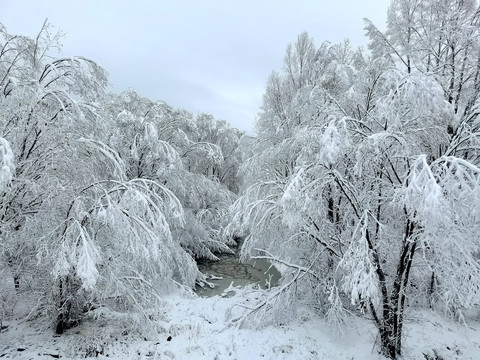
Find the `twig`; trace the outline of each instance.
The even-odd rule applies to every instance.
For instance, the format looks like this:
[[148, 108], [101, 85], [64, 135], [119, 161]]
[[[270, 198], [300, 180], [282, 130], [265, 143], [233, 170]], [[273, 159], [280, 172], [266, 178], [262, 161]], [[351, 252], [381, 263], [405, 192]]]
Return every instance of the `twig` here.
[[[268, 254], [270, 256], [262, 256], [254, 257], [252, 258], [264, 259], [268, 259], [296, 269], [297, 269], [297, 273], [295, 274], [294, 278], [271, 295], [266, 299], [260, 302], [256, 307], [252, 308], [246, 313], [242, 315], [231, 320], [230, 323], [231, 324], [237, 323], [239, 327], [246, 318], [256, 312], [262, 308], [272, 300], [288, 289], [291, 285], [295, 283], [307, 274], [312, 275], [317, 279], [321, 281], [320, 277], [311, 271], [311, 269], [322, 252], [320, 252], [308, 268], [303, 267], [298, 265], [288, 263], [284, 261], [277, 259], [265, 250], [259, 249], [254, 250], [262, 251]], [[241, 306], [240, 303], [236, 305]], [[248, 308], [243, 306], [241, 307]]]

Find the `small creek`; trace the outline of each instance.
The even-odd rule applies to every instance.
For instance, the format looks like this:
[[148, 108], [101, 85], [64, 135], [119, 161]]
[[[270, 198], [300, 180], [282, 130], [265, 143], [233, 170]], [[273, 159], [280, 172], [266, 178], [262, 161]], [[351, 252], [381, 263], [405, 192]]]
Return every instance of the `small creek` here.
[[200, 260], [198, 263], [199, 270], [203, 273], [207, 275], [207, 281], [215, 285], [213, 289], [207, 285], [203, 288], [197, 285], [195, 290], [197, 294], [203, 297], [209, 297], [217, 295], [227, 296], [233, 296], [233, 291], [226, 291], [231, 285], [234, 287], [243, 287], [249, 284], [257, 284], [262, 288], [268, 288], [277, 285], [281, 275], [277, 269], [267, 260], [263, 259], [251, 259], [246, 262], [240, 262], [239, 254], [243, 241], [241, 240], [236, 248], [233, 248], [234, 254], [221, 254], [218, 261], [204, 260]]

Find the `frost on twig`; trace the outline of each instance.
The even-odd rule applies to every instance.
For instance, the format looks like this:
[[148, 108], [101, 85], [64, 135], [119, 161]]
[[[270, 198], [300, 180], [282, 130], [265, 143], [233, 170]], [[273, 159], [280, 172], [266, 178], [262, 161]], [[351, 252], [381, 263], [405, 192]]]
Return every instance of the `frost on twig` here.
[[[238, 326], [242, 326], [249, 318], [261, 312], [263, 313], [259, 317], [272, 316], [267, 314], [276, 308], [281, 312], [287, 311], [288, 306], [283, 301], [282, 296], [290, 297], [289, 292], [294, 291], [304, 276], [311, 276], [325, 287], [327, 285], [322, 278], [312, 271], [313, 266], [320, 255], [307, 267], [294, 264], [277, 258], [267, 251], [260, 249], [254, 249], [257, 251], [265, 253], [266, 255], [253, 256], [252, 259], [262, 259], [270, 261], [274, 265], [286, 267], [288, 270], [293, 272], [291, 279], [287, 281], [278, 287], [273, 288], [268, 291], [266, 298], [262, 300], [254, 306], [247, 306], [240, 304], [236, 305], [247, 309], [247, 312], [230, 320], [229, 323]], [[278, 319], [269, 320], [275, 322], [282, 322], [287, 319], [284, 314], [282, 320]], [[281, 302], [282, 306], [276, 302]]]

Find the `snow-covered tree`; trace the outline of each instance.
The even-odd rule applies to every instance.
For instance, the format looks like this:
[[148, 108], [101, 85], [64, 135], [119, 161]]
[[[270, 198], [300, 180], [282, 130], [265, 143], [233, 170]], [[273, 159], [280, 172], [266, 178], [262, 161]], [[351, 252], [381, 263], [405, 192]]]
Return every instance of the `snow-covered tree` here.
[[[305, 301], [322, 310], [328, 319], [343, 313], [339, 307], [358, 306], [360, 310], [370, 312], [379, 331], [382, 352], [393, 359], [401, 354], [404, 311], [409, 303], [444, 309], [458, 317], [480, 298], [478, 219], [479, 186], [478, 178], [478, 90], [476, 86], [477, 60], [457, 55], [478, 49], [477, 26], [465, 26], [476, 23], [477, 7], [471, 2], [452, 2], [458, 11], [455, 16], [451, 6], [442, 7], [442, 2], [392, 1], [387, 32], [383, 34], [367, 22], [367, 32], [371, 38], [372, 55], [367, 58], [360, 52], [344, 52], [345, 46], [324, 44], [317, 51], [306, 79], [296, 89], [289, 80], [297, 72], [288, 62], [284, 74], [274, 74], [269, 80], [257, 127], [256, 151], [246, 163], [249, 185], [234, 207], [236, 224], [250, 234], [244, 246], [244, 254], [253, 255], [258, 247], [275, 260], [291, 267], [293, 280], [299, 271], [304, 273], [302, 285], [295, 282], [295, 293]], [[425, 47], [427, 39], [432, 44], [441, 44], [445, 49], [436, 67], [432, 65], [435, 47]], [[287, 53], [287, 60], [296, 59], [291, 54], [292, 46]]]
[[[227, 244], [231, 239], [222, 234], [222, 226], [227, 220], [228, 209], [236, 196], [221, 183], [219, 177], [225, 169], [223, 150], [231, 150], [228, 145], [222, 143], [223, 137], [210, 135], [220, 130], [207, 130], [207, 125], [194, 120], [191, 114], [184, 111], [174, 109], [162, 102], [153, 102], [131, 90], [118, 95], [110, 95], [105, 104], [106, 116], [113, 125], [104, 137], [107, 144], [117, 150], [126, 167], [126, 175], [128, 179], [139, 177], [156, 181], [172, 191], [181, 203], [187, 220], [184, 227], [172, 224], [171, 228], [175, 237], [179, 238], [182, 244], [194, 257], [216, 259], [215, 253], [229, 250]], [[223, 136], [227, 137], [231, 134], [236, 134], [233, 129], [227, 128]], [[216, 125], [218, 121], [205, 115], [209, 120], [208, 124]], [[235, 149], [235, 143], [230, 145]]]
[[58, 287], [54, 294], [58, 311], [56, 328], [57, 334], [75, 324], [81, 317], [83, 312], [100, 307], [122, 306], [126, 310], [141, 313], [160, 304], [162, 295], [166, 294], [179, 287], [193, 287], [199, 272], [192, 257], [181, 248], [179, 241], [173, 238], [170, 225], [174, 220], [182, 224], [184, 220], [181, 206], [177, 199], [169, 190], [155, 182], [143, 179], [136, 179], [128, 181], [101, 181], [81, 190], [69, 206], [63, 221], [51, 234], [50, 244], [58, 248], [51, 260], [53, 249], [45, 248], [39, 255], [42, 260], [53, 264], [53, 277]]
[[[321, 175], [329, 173], [328, 163], [325, 169], [313, 168], [311, 162], [323, 160], [333, 162], [344, 157], [339, 153], [349, 147], [345, 141], [346, 125], [339, 124], [348, 103], [335, 95], [348, 93], [352, 82], [352, 75], [357, 72], [354, 66], [355, 53], [345, 44], [337, 45], [324, 43], [314, 53], [312, 61], [304, 62], [310, 67], [308, 72], [302, 64], [303, 71], [309, 74], [300, 81], [302, 86], [294, 87], [299, 81], [292, 78], [292, 61], [300, 56], [292, 56], [292, 50], [306, 47], [298, 45], [290, 46], [287, 52], [285, 74], [274, 73], [268, 81], [262, 109], [256, 124], [257, 136], [249, 145], [250, 156], [241, 167], [246, 179], [246, 187], [242, 195], [233, 208], [234, 216], [232, 227], [249, 235], [244, 244], [242, 251], [244, 257], [269, 254], [281, 263], [290, 267], [290, 274], [284, 276], [285, 282], [292, 285], [281, 295], [292, 296], [327, 312], [330, 308], [329, 301], [336, 302], [335, 297], [328, 294], [339, 294], [334, 274], [338, 240], [328, 228], [334, 229], [333, 223], [330, 227], [325, 220], [327, 216], [335, 223], [345, 221], [337, 218], [343, 212], [336, 207], [346, 208], [346, 201], [339, 200], [334, 178], [326, 179], [325, 190], [307, 198], [299, 196], [305, 184], [312, 180], [322, 182]], [[312, 41], [305, 33], [299, 37], [298, 42]], [[325, 233], [332, 235], [331, 245], [329, 240], [325, 242]], [[302, 282], [297, 281], [298, 271], [302, 272]], [[329, 211], [324, 207], [328, 203]]]
[[213, 252], [228, 251], [227, 239], [221, 232], [221, 222], [235, 196], [224, 185], [202, 174], [189, 171], [188, 166], [199, 169], [197, 161], [208, 158], [224, 160], [219, 145], [193, 140], [199, 137], [193, 116], [184, 111], [176, 110], [161, 102], [153, 102], [130, 91], [117, 95], [105, 96], [104, 89], [107, 83], [105, 71], [92, 61], [81, 57], [53, 59], [51, 50], [60, 47], [58, 35], [52, 35], [50, 26], [46, 23], [35, 39], [10, 35], [1, 25], [0, 52], [0, 225], [1, 265], [12, 277], [19, 294], [38, 298], [37, 309], [50, 316], [58, 333], [78, 323], [86, 313], [95, 308], [122, 309], [148, 316], [145, 309], [159, 306], [161, 297], [175, 289], [190, 291], [196, 280], [202, 278], [193, 259], [197, 256], [215, 258]]
[[0, 211], [2, 242], [2, 258], [12, 269], [17, 288], [19, 286], [20, 276], [30, 267], [37, 243], [28, 237], [18, 236], [28, 218], [37, 215], [46, 200], [59, 194], [60, 189], [54, 175], [58, 163], [62, 163], [73, 139], [71, 133], [78, 123], [92, 121], [95, 116], [95, 107], [89, 102], [102, 94], [106, 81], [105, 73], [98, 65], [87, 59], [80, 57], [54, 59], [50, 57], [52, 50], [59, 48], [59, 34], [51, 34], [51, 27], [46, 22], [35, 39], [9, 34], [3, 25], [0, 25], [0, 103], [1, 111], [0, 117], [1, 135], [9, 142], [14, 156], [15, 172], [7, 189], [3, 189], [0, 200]]

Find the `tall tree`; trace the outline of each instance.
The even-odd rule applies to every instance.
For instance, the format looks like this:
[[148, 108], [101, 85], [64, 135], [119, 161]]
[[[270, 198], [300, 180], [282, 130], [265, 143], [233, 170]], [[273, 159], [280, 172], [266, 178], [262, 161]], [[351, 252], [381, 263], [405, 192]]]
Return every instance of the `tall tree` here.
[[1, 232], [3, 241], [2, 254], [14, 273], [16, 287], [19, 286], [21, 267], [28, 264], [26, 253], [35, 249], [36, 244], [19, 234], [29, 218], [39, 213], [45, 201], [58, 195], [60, 189], [51, 176], [57, 169], [57, 164], [64, 162], [74, 140], [71, 135], [73, 130], [80, 123], [87, 123], [94, 120], [96, 111], [90, 100], [102, 95], [106, 80], [105, 72], [96, 63], [81, 57], [50, 59], [51, 50], [59, 47], [59, 34], [51, 34], [51, 28], [46, 22], [35, 39], [9, 34], [3, 25], [0, 25], [0, 79], [1, 133], [10, 143], [15, 159], [15, 174], [9, 186], [2, 191], [0, 201]]

